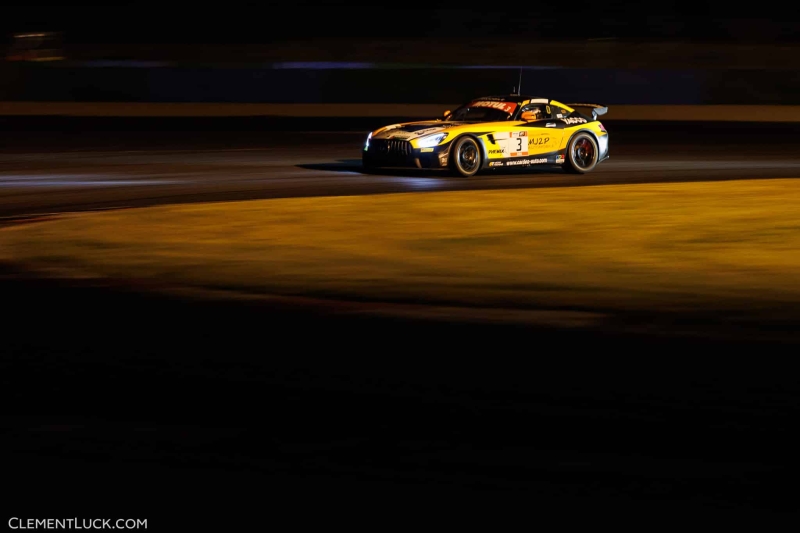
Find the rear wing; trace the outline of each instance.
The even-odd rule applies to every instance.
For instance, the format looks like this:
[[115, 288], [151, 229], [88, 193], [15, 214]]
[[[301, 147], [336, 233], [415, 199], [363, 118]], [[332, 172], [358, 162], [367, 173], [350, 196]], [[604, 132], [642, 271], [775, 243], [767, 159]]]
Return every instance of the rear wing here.
[[608, 107], [604, 105], [599, 104], [587, 103], [569, 103], [568, 106], [573, 108], [580, 107], [587, 108], [591, 108], [591, 113], [594, 120], [596, 120], [598, 116], [603, 115], [608, 112]]

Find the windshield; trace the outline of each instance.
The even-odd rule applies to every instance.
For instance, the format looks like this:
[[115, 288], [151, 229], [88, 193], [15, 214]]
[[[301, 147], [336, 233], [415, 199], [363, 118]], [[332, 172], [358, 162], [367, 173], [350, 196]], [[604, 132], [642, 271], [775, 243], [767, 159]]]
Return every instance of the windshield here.
[[486, 100], [478, 100], [465, 105], [455, 110], [447, 119], [453, 121], [478, 121], [482, 122], [505, 121], [510, 119], [517, 107], [517, 103], [513, 102]]

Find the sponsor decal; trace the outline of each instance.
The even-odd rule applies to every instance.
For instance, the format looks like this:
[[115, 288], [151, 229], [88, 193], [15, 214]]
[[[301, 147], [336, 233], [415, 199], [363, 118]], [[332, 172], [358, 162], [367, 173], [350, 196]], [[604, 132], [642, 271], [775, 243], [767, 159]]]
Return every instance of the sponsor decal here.
[[501, 148], [499, 149], [492, 149], [488, 150], [488, 154], [501, 154], [505, 153], [505, 148]]
[[547, 158], [539, 158], [537, 159], [528, 159], [509, 161], [505, 163], [508, 165], [523, 165], [538, 164], [547, 163]]
[[571, 118], [563, 118], [562, 121], [566, 124], [578, 124], [587, 123], [587, 120], [583, 118], [579, 117], [573, 117]]
[[530, 138], [529, 142], [529, 146], [532, 145], [540, 145], [547, 144], [551, 138], [547, 137], [537, 136], [539, 137], [534, 137]]
[[421, 152], [433, 152], [434, 149], [432, 148], [423, 148], [422, 147]]
[[382, 130], [377, 134], [373, 135], [373, 138], [396, 139], [409, 140], [421, 137], [427, 135], [440, 132], [459, 124], [445, 124], [433, 126], [431, 125], [413, 125], [403, 124], [390, 127]]
[[423, 136], [431, 133], [435, 133], [443, 130], [445, 128], [441, 126], [437, 126], [437, 127], [426, 128], [413, 132], [414, 136]]
[[489, 162], [489, 166], [492, 167], [499, 167], [504, 166], [504, 162]]
[[559, 154], [556, 157], [555, 163], [563, 163], [564, 161], [564, 156]]
[[517, 105], [515, 102], [493, 101], [483, 100], [475, 101], [470, 103], [468, 107], [487, 107], [497, 109], [504, 111], [508, 113], [512, 113], [516, 109]]

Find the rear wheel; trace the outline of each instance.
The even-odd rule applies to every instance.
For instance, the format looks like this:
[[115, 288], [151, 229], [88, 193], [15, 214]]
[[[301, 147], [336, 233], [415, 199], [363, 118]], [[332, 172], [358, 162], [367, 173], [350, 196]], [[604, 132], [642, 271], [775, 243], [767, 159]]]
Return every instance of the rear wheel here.
[[454, 142], [450, 156], [450, 165], [452, 170], [459, 175], [463, 177], [469, 177], [474, 175], [480, 170], [482, 162], [482, 156], [479, 144], [473, 137], [462, 137]]
[[593, 136], [588, 133], [583, 132], [575, 135], [571, 140], [567, 148], [566, 156], [566, 160], [562, 167], [567, 173], [582, 174], [591, 172], [597, 164], [599, 153], [597, 143]]

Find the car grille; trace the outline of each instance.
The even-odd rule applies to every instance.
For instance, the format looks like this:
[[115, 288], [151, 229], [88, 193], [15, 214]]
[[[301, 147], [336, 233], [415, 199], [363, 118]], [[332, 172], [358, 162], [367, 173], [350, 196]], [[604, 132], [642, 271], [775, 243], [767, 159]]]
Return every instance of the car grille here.
[[392, 158], [407, 158], [413, 151], [413, 150], [409, 141], [390, 139], [380, 139], [376, 140], [372, 140], [370, 144], [371, 151], [374, 151], [377, 155]]

